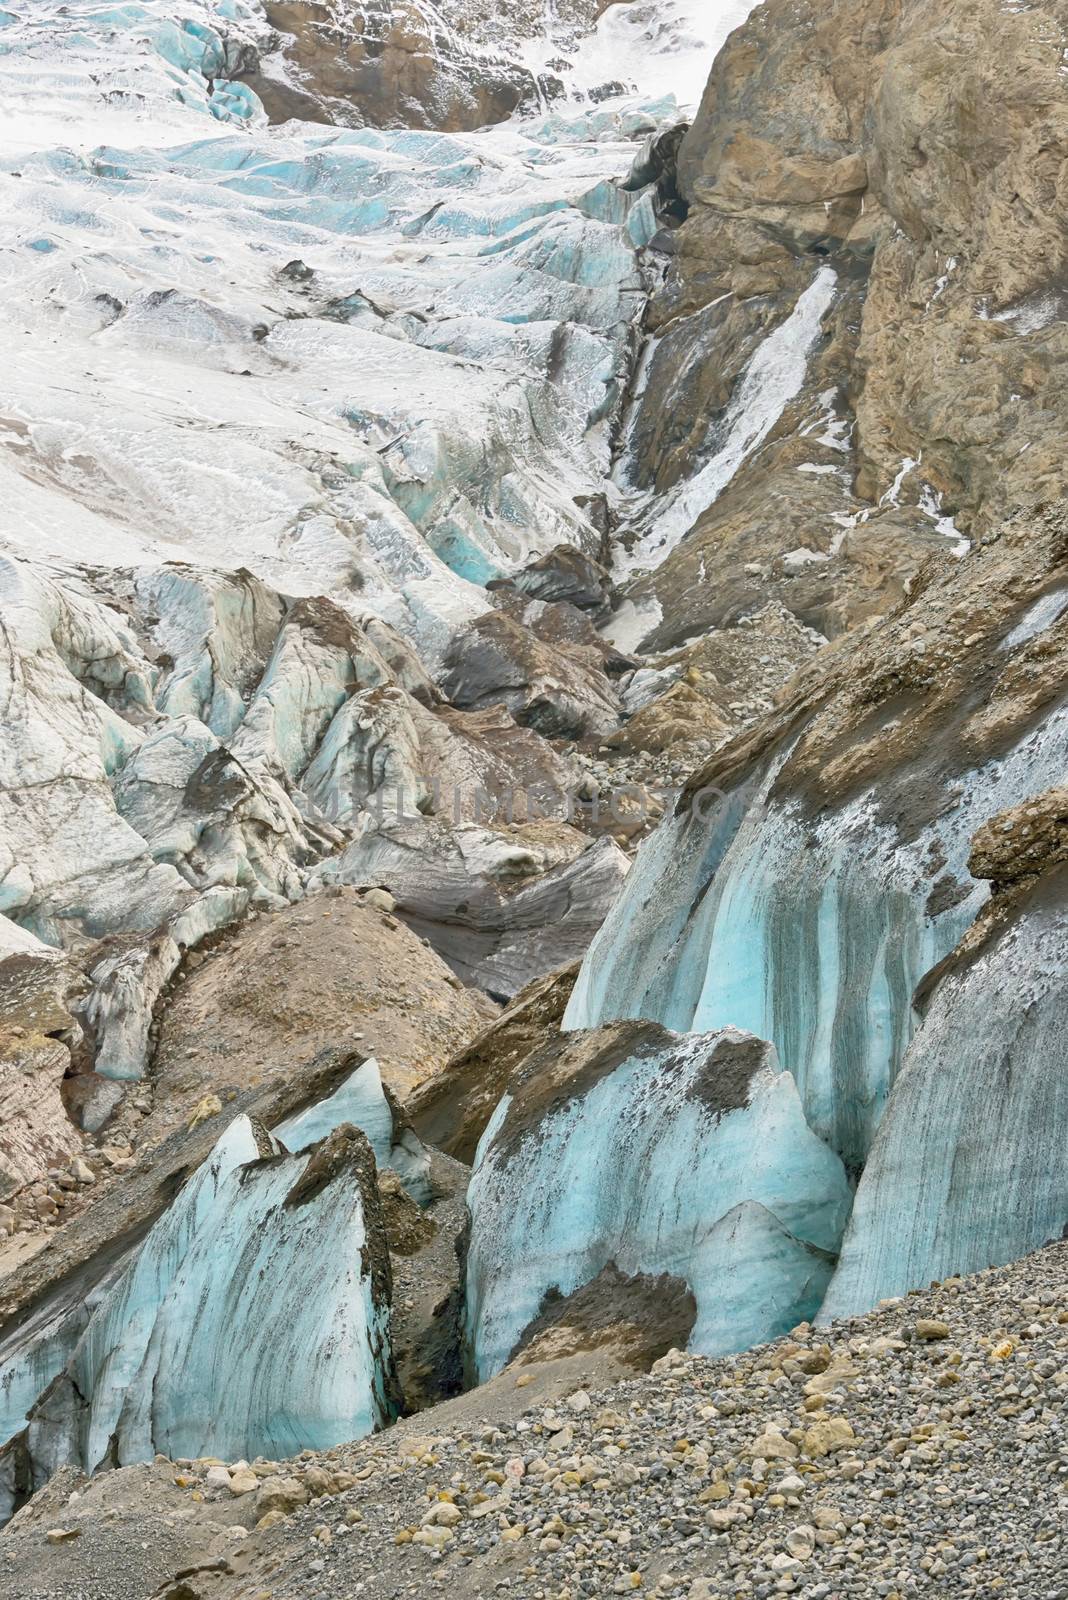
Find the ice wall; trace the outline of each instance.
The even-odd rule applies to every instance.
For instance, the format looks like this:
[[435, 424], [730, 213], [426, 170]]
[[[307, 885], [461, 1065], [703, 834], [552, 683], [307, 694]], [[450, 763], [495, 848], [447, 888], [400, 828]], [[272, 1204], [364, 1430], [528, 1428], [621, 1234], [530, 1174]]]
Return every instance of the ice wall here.
[[42, 1480], [67, 1461], [89, 1469], [150, 1459], [158, 1452], [174, 1457], [284, 1457], [307, 1447], [321, 1448], [368, 1433], [389, 1416], [391, 1365], [388, 1337], [388, 1262], [378, 1216], [373, 1157], [363, 1135], [345, 1127], [309, 1155], [282, 1156], [268, 1136], [243, 1116], [229, 1126], [212, 1153], [147, 1237], [136, 1258], [95, 1310], [68, 1366], [35, 1407], [29, 1425], [29, 1450]]
[[981, 821], [1060, 780], [1067, 718], [1061, 711], [1021, 739], [1003, 758], [960, 775], [943, 811], [907, 841], [881, 816], [876, 791], [817, 817], [775, 787], [782, 752], [724, 797], [710, 791], [685, 802], [642, 850], [621, 897], [591, 946], [565, 1017], [567, 1028], [588, 1028], [617, 1017], [646, 1017], [679, 1031], [739, 1026], [774, 1042], [783, 1065], [796, 1078], [809, 1123], [856, 1172], [862, 1167], [913, 1029], [912, 994], [923, 975], [954, 948], [989, 892], [967, 872], [970, 839]]
[[936, 989], [922, 1027], [912, 1043], [861, 1182], [840, 1262], [823, 1308], [822, 1319], [864, 1313], [881, 1299], [933, 1281], [1006, 1263], [1063, 1236], [1068, 1220], [1068, 981], [1064, 961], [1068, 929], [1068, 881], [1063, 870], [1026, 897], [1007, 928], [995, 933], [977, 954], [963, 953]]
[[467, 1269], [468, 1339], [480, 1380], [500, 1370], [551, 1289], [567, 1295], [614, 1262], [625, 1274], [672, 1274], [689, 1283], [699, 1308], [691, 1347], [705, 1354], [724, 1353], [779, 1335], [818, 1308], [849, 1209], [851, 1192], [841, 1162], [807, 1127], [794, 1081], [779, 1069], [772, 1047], [734, 1029], [682, 1038], [650, 1024], [626, 1024], [573, 1038], [534, 1053], [498, 1108], [479, 1145], [468, 1197], [472, 1223]]

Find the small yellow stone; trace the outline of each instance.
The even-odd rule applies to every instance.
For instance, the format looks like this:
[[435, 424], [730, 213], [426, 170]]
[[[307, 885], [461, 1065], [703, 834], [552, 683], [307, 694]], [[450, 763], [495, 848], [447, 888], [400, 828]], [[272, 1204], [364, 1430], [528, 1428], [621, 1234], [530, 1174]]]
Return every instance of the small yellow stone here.
[[717, 1502], [728, 1499], [730, 1495], [730, 1487], [727, 1481], [721, 1479], [709, 1485], [699, 1496], [700, 1502]]
[[1000, 1342], [993, 1347], [990, 1353], [992, 1359], [1002, 1361], [1009, 1359], [1015, 1352], [1015, 1345], [1011, 1340], [1007, 1339]]
[[411, 1543], [413, 1539], [413, 1535], [411, 1530], [405, 1529], [398, 1532], [394, 1538], [394, 1544], [398, 1546], [405, 1545]]

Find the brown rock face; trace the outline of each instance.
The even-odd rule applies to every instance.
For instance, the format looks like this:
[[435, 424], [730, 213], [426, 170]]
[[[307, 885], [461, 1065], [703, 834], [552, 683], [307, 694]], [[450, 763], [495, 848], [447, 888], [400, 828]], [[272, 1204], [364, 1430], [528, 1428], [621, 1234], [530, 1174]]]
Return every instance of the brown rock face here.
[[1064, 185], [1057, 178], [1068, 152], [1068, 117], [1059, 52], [1046, 43], [1064, 32], [1065, 7], [1052, 2], [1023, 13], [988, 0], [941, 8], [904, 0], [851, 0], [829, 9], [817, 0], [767, 0], [725, 44], [678, 159], [678, 183], [691, 208], [677, 239], [676, 265], [647, 322], [659, 339], [631, 434], [633, 484], [668, 492], [722, 448], [748, 366], [770, 330], [783, 326], [821, 267], [838, 279], [798, 392], [660, 569], [631, 582], [626, 596], [663, 612], [644, 645], [661, 651], [710, 626], [728, 626], [769, 592], [829, 638], [893, 608], [929, 554], [949, 559], [946, 517], [975, 542], [995, 535], [1010, 514], [1038, 512], [1065, 492], [1057, 398], [1068, 347], [1064, 315], [1066, 241]]
[[504, 1012], [413, 1097], [406, 1111], [418, 1135], [460, 1161], [473, 1163], [477, 1143], [515, 1071], [533, 1050], [559, 1035], [559, 1026], [577, 977], [579, 962], [531, 983]]
[[8, 1202], [29, 1183], [43, 1178], [50, 1167], [65, 1166], [81, 1149], [81, 1139], [66, 1114], [61, 1092], [62, 1081], [71, 1064], [71, 1044], [81, 1033], [68, 1005], [76, 976], [68, 961], [56, 954], [13, 953], [0, 962], [0, 1202]]
[[1011, 510], [1043, 503], [1063, 485], [1049, 403], [1068, 352], [1061, 310], [1068, 235], [1064, 187], [1058, 180], [1068, 146], [1068, 115], [1058, 53], [1042, 42], [1063, 32], [1064, 6], [1053, 2], [1021, 14], [989, 0], [937, 9], [909, 0], [850, 0], [830, 11], [815, 0], [773, 0], [758, 8], [722, 52], [680, 159], [680, 180], [694, 204], [680, 257], [680, 303], [698, 303], [716, 293], [754, 294], [794, 289], [807, 278], [812, 257], [871, 263], [853, 375], [857, 432], [858, 490], [876, 500], [892, 485], [904, 458], [922, 458], [923, 475], [979, 534]]
[[[519, 58], [521, 41], [542, 32], [542, 12], [513, 0], [491, 5], [487, 0], [446, 0], [432, 7], [410, 0], [267, 0], [266, 18], [282, 37], [286, 68], [285, 77], [264, 70], [249, 79], [274, 122], [292, 117], [351, 126], [432, 128], [446, 133], [471, 130], [507, 119], [524, 103], [537, 104], [540, 95], [552, 91], [552, 79], [539, 80]], [[569, 0], [557, 8], [564, 26], [587, 29], [603, 7], [594, 0]]]

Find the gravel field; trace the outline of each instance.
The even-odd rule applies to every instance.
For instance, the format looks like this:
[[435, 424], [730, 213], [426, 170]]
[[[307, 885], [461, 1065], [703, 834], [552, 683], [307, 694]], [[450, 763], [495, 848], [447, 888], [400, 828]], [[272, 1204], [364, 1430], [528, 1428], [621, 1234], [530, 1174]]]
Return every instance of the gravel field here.
[[[791, 1338], [732, 1358], [705, 1360], [671, 1353], [648, 1375], [605, 1385], [602, 1355], [577, 1356], [541, 1369], [511, 1369], [488, 1385], [358, 1445], [241, 1471], [161, 1462], [106, 1475], [71, 1502], [69, 1478], [56, 1480], [0, 1538], [0, 1596], [23, 1600], [348, 1600], [353, 1597], [512, 1595], [537, 1600], [634, 1593], [707, 1600], [792, 1594], [810, 1599], [988, 1595], [1053, 1600], [1068, 1596], [1065, 1556], [1068, 1490], [1068, 1245], [1060, 1243], [1007, 1268], [942, 1284], [830, 1329], [799, 1328]], [[174, 1582], [180, 1551], [195, 1573]]]

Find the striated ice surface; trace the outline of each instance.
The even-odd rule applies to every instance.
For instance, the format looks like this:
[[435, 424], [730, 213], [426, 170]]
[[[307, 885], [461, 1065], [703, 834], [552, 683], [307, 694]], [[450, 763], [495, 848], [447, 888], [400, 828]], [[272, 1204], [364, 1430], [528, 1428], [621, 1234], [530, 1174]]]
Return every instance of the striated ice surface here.
[[1065, 1034], [1068, 1023], [1068, 988], [1063, 967], [1068, 915], [1063, 872], [1038, 891], [1038, 897], [1009, 928], [943, 978], [909, 1050], [858, 1189], [854, 1212], [822, 1314], [825, 1319], [867, 1312], [882, 1298], [899, 1295], [918, 1285], [1008, 1262], [1062, 1236], [1068, 1217], [1068, 1076], [1065, 1072]]
[[[33, 1404], [72, 1357], [87, 1324], [122, 1270], [121, 1264], [72, 1304], [65, 1297], [57, 1304], [45, 1303], [0, 1344], [0, 1446], [23, 1428]], [[2, 1492], [0, 1488], [0, 1522], [3, 1518]]]
[[[166, 1287], [159, 1265], [160, 1247], [185, 1254], [187, 1238], [202, 1226], [204, 1214], [200, 1190], [209, 1192], [213, 1206], [219, 1200], [221, 1181], [244, 1161], [258, 1160], [263, 1139], [251, 1140], [246, 1121], [232, 1125], [194, 1184], [186, 1190], [171, 1215], [157, 1226], [147, 1274], [137, 1279], [136, 1249], [128, 1267], [121, 1261], [86, 1293], [48, 1301], [0, 1345], [0, 1445], [22, 1428], [33, 1403], [75, 1354], [86, 1328], [102, 1306], [113, 1327], [125, 1313], [114, 1313], [113, 1292], [122, 1296], [126, 1308], [145, 1299], [146, 1308], [129, 1315], [121, 1336], [128, 1345], [137, 1341], [136, 1326], [155, 1314], [147, 1301]], [[273, 1131], [273, 1146], [299, 1155], [348, 1122], [365, 1134], [380, 1170], [391, 1166], [419, 1204], [430, 1200], [429, 1152], [400, 1116], [384, 1088], [377, 1060], [369, 1057], [332, 1094], [282, 1122]]]
[[308, 1157], [279, 1155], [265, 1135], [244, 1116], [233, 1122], [93, 1313], [62, 1379], [48, 1391], [30, 1418], [29, 1445], [36, 1469], [46, 1475], [67, 1461], [88, 1468], [152, 1459], [157, 1451], [175, 1457], [284, 1457], [306, 1447], [321, 1448], [371, 1432], [388, 1414], [388, 1308], [376, 1292], [364, 1254], [368, 1239], [363, 1190], [350, 1161], [301, 1188]]
[[[970, 878], [967, 867], [971, 835], [987, 818], [1060, 781], [1068, 714], [1060, 711], [1022, 739], [1005, 757], [959, 777], [943, 809], [915, 838], [904, 841], [879, 812], [877, 793], [863, 795], [842, 809], [814, 817], [773, 789], [781, 757], [727, 795], [705, 793], [665, 822], [640, 854], [623, 893], [592, 944], [564, 1019], [567, 1028], [589, 1028], [619, 1017], [646, 1017], [678, 1031], [737, 1026], [774, 1041], [783, 1065], [797, 1080], [808, 1120], [855, 1171], [862, 1167], [915, 1024], [911, 997], [922, 976], [953, 949], [987, 897], [988, 887]], [[942, 895], [932, 895], [931, 858], [941, 859]]]
[[299, 1152], [325, 1138], [344, 1123], [351, 1123], [363, 1132], [371, 1146], [378, 1169], [393, 1168], [417, 1203], [426, 1203], [430, 1197], [430, 1154], [410, 1127], [403, 1124], [393, 1102], [384, 1089], [378, 1062], [373, 1056], [364, 1062], [329, 1096], [283, 1122], [273, 1130], [274, 1136], [288, 1150]]
[[[536, 1053], [519, 1085], [501, 1102], [480, 1143], [468, 1196], [472, 1227], [467, 1267], [468, 1336], [480, 1380], [500, 1370], [551, 1289], [567, 1295], [613, 1262], [626, 1274], [673, 1274], [689, 1283], [699, 1308], [691, 1348], [706, 1354], [729, 1352], [782, 1333], [818, 1308], [849, 1210], [851, 1193], [841, 1161], [808, 1129], [794, 1080], [779, 1068], [773, 1048], [734, 1029], [683, 1038], [647, 1026], [580, 1036], [571, 1043], [565, 1071]], [[553, 1081], [543, 1090], [541, 1073]]]

